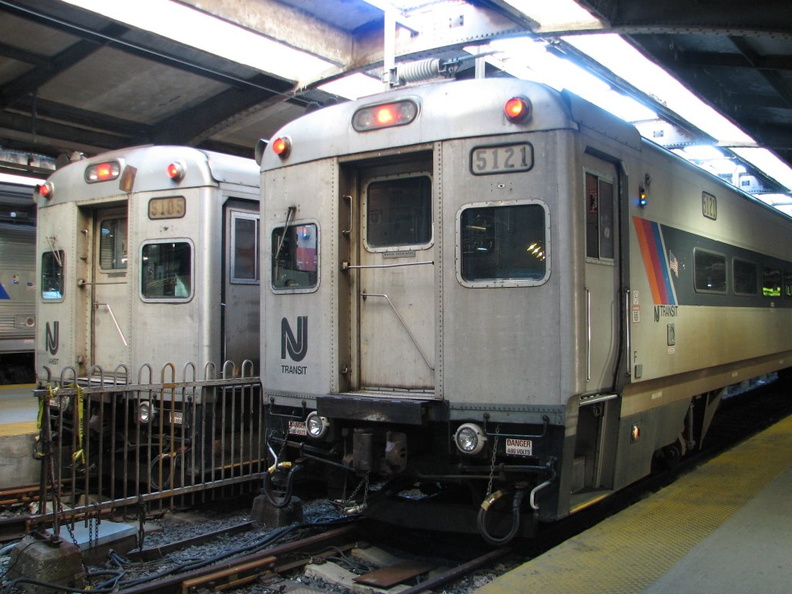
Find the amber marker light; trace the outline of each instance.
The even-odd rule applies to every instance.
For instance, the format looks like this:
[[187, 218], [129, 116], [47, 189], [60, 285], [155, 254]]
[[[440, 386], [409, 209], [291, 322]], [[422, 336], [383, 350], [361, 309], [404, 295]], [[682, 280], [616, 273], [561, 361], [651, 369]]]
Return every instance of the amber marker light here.
[[291, 140], [287, 137], [278, 137], [272, 144], [272, 151], [282, 159], [285, 159], [290, 154], [291, 148]]
[[530, 102], [527, 98], [520, 96], [516, 96], [509, 99], [504, 106], [504, 114], [509, 121], [515, 123], [523, 122], [529, 118], [531, 114], [531, 106]]

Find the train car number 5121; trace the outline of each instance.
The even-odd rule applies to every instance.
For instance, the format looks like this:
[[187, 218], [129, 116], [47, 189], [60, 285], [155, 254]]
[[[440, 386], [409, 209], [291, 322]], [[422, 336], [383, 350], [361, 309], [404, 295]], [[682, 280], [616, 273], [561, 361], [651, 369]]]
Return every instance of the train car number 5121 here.
[[505, 145], [477, 147], [471, 151], [471, 172], [475, 175], [485, 175], [499, 173], [513, 173], [531, 170], [533, 163], [533, 146], [528, 143]]

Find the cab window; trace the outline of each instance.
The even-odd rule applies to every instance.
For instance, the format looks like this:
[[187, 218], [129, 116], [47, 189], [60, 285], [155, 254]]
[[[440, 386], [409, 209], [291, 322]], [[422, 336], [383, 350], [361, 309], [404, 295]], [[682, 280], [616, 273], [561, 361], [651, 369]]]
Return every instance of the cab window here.
[[193, 292], [192, 275], [192, 245], [186, 242], [144, 243], [141, 253], [141, 290], [143, 298], [149, 300], [189, 300]]
[[272, 265], [271, 272], [271, 284], [274, 289], [295, 290], [312, 289], [318, 285], [318, 242], [317, 238], [318, 230], [314, 223], [292, 225], [285, 227], [279, 227], [273, 230], [271, 240]]
[[63, 250], [43, 252], [41, 264], [41, 298], [45, 301], [61, 301], [63, 298], [64, 264], [64, 254]]
[[462, 211], [459, 218], [459, 229], [461, 256], [461, 279], [464, 283], [512, 286], [543, 283], [548, 275], [547, 242], [547, 218], [544, 206], [537, 203], [497, 206], [487, 206], [468, 208]]

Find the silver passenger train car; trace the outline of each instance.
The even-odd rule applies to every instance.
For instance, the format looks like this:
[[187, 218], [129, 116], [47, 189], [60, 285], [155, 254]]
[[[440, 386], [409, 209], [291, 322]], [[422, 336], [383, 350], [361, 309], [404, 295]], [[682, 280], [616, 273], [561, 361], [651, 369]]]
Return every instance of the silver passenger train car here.
[[530, 531], [526, 518], [554, 522], [647, 475], [658, 457], [670, 462], [702, 442], [725, 386], [792, 366], [792, 220], [640, 137], [635, 128], [571, 94], [520, 80], [493, 79], [453, 82], [402, 89], [317, 111], [284, 126], [265, 148], [260, 144], [263, 231], [271, 258], [262, 293], [262, 377], [270, 447], [277, 460], [270, 487], [275, 502], [301, 466], [325, 467], [328, 478], [349, 477], [346, 495], [399, 523], [438, 526], [446, 516], [424, 514], [417, 500], [446, 498], [477, 512], [454, 520], [456, 528], [471, 527], [495, 544]]
[[[36, 358], [37, 380], [40, 388], [188, 382], [243, 374], [257, 376], [259, 360], [259, 169], [253, 160], [179, 146], [142, 146], [107, 153], [73, 162], [54, 172], [37, 191], [38, 217], [37, 271], [38, 276]], [[164, 427], [176, 425], [179, 435], [198, 425], [203, 395], [199, 392], [191, 401], [192, 415], [177, 395], [159, 402], [130, 398], [124, 402], [127, 411], [112, 409], [117, 403], [109, 396], [94, 395], [90, 412], [61, 416], [71, 426], [75, 419], [93, 417], [92, 430], [127, 445], [141, 442], [135, 435], [141, 425], [154, 430], [157, 409], [169, 408]]]
[[107, 379], [122, 364], [134, 370], [147, 363], [157, 368], [168, 362], [179, 371], [188, 363], [200, 369], [211, 363], [219, 370], [224, 361], [258, 360], [258, 245], [259, 193], [257, 165], [251, 160], [176, 146], [144, 146], [105, 154], [71, 163], [51, 175], [37, 193], [38, 213], [39, 332], [36, 348], [38, 377], [41, 382], [59, 381], [65, 372], [82, 378], [100, 367]]
[[34, 369], [33, 360], [35, 325], [35, 269], [36, 209], [32, 199], [34, 190], [32, 185], [7, 182], [0, 182], [0, 384], [33, 382]]

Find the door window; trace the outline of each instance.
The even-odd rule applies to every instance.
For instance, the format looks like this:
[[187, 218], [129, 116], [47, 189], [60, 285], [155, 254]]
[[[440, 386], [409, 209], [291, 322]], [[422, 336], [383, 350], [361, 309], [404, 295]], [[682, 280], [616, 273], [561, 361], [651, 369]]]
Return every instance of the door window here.
[[421, 246], [430, 243], [432, 236], [431, 201], [431, 179], [425, 175], [374, 181], [367, 186], [366, 216], [366, 246], [371, 249], [401, 246]]
[[586, 257], [602, 260], [614, 260], [614, 186], [612, 182], [588, 171], [585, 176], [586, 206]]
[[126, 269], [127, 265], [127, 218], [104, 219], [100, 225], [100, 252], [99, 259], [101, 268], [106, 271], [111, 270]]
[[232, 213], [231, 259], [231, 282], [254, 284], [259, 282], [259, 220], [256, 216], [239, 213]]

